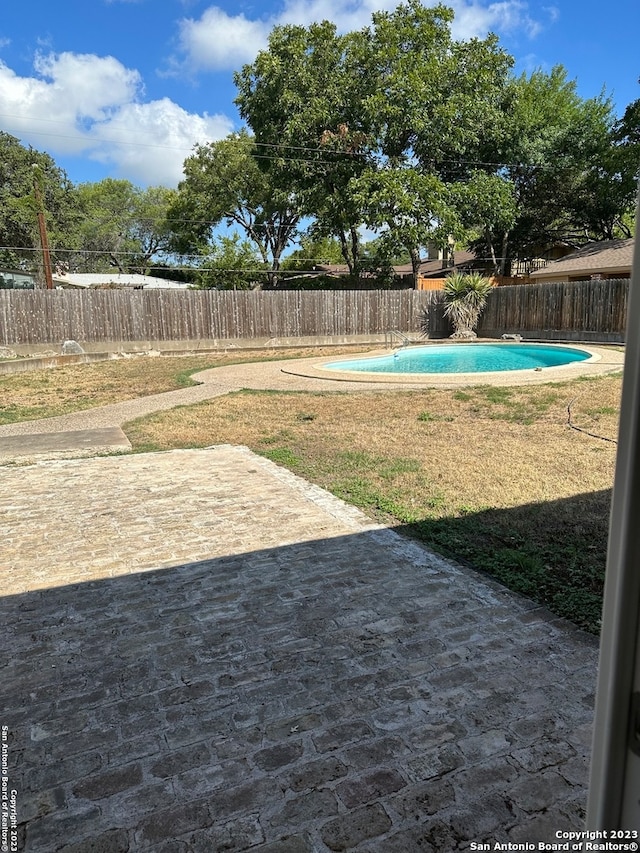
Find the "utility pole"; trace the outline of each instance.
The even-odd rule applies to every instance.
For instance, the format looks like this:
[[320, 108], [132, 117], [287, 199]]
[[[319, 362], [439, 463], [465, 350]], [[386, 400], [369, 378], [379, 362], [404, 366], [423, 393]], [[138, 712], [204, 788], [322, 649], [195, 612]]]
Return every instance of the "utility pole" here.
[[51, 263], [44, 211], [44, 205], [39, 180], [41, 174], [38, 166], [34, 163], [34, 179], [33, 183], [34, 189], [34, 193], [37, 209], [37, 216], [43, 260], [44, 272], [45, 280], [47, 289], [53, 289], [53, 284]]

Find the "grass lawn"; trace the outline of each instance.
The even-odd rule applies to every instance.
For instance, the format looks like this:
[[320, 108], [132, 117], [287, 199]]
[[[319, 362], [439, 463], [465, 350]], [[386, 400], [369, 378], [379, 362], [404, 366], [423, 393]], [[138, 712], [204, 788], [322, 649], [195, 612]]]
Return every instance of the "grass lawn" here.
[[[595, 634], [599, 629], [622, 376], [611, 376], [516, 388], [480, 386], [459, 390], [413, 390], [370, 393], [240, 392], [195, 405], [153, 415], [124, 427], [136, 451], [205, 446], [215, 443], [243, 444], [359, 507], [372, 516], [426, 542], [433, 549], [474, 566]], [[256, 353], [243, 355], [132, 359], [83, 365], [0, 379], [3, 418], [41, 417], [180, 387], [194, 370], [238, 360], [256, 360]], [[316, 355], [322, 352], [306, 350], [300, 355]], [[283, 358], [280, 350], [269, 357]]]
[[[275, 359], [293, 357], [333, 355], [337, 350], [328, 347], [311, 349], [287, 349], [267, 351], [218, 354], [205, 354], [197, 356], [153, 357], [142, 355], [86, 364], [78, 364], [0, 377], [0, 425], [62, 415], [81, 410], [178, 389], [193, 384], [191, 374], [207, 368], [268, 358]], [[338, 352], [353, 353], [354, 347], [343, 347]]]

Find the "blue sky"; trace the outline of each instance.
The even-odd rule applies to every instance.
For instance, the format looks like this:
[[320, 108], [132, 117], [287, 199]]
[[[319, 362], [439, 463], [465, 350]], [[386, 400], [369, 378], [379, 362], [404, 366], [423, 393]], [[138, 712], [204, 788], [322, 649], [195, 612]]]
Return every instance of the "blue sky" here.
[[[202, 0], [57, 0], [4, 0], [0, 25], [0, 128], [39, 150], [47, 151], [76, 183], [123, 176], [138, 185], [178, 185], [183, 162], [195, 143], [219, 139], [241, 126], [234, 104], [233, 73], [265, 46], [270, 29], [276, 24], [334, 20], [342, 32], [368, 25], [373, 10], [398, 6], [398, 0], [268, 0], [213, 4]], [[636, 0], [617, 0], [608, 4], [591, 0], [552, 0], [542, 4], [520, 0], [456, 0], [447, 4], [455, 9], [454, 35], [460, 39], [497, 32], [504, 47], [516, 58], [516, 72], [564, 65], [582, 97], [598, 96], [604, 87], [620, 116], [628, 103], [640, 97], [640, 3]]]

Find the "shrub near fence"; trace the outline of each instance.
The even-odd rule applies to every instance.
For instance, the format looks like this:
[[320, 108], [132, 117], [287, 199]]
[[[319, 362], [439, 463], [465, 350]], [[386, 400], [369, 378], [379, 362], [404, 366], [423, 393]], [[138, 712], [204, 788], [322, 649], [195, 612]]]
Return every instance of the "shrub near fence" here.
[[[167, 342], [217, 342], [241, 339], [259, 339], [276, 343], [278, 339], [307, 338], [344, 339], [351, 336], [381, 336], [393, 329], [414, 335], [419, 334], [421, 313], [426, 310], [429, 317], [429, 338], [446, 337], [451, 332], [443, 315], [442, 291], [387, 290], [369, 291], [145, 291], [101, 290], [89, 291], [53, 290], [20, 291], [0, 290], [0, 346], [48, 345], [57, 349], [62, 341], [72, 339], [98, 350], [101, 343], [113, 345], [143, 343], [159, 346]], [[624, 340], [629, 280], [613, 280], [571, 283], [507, 286], [492, 290], [478, 328], [480, 336], [497, 337], [506, 332], [551, 339], [617, 341]]]

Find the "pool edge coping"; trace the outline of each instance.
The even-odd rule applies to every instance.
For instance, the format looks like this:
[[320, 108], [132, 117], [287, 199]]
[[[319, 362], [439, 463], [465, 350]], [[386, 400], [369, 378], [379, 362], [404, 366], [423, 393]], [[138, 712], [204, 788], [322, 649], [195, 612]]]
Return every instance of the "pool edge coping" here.
[[[563, 381], [581, 376], [598, 375], [622, 371], [624, 364], [624, 352], [613, 348], [614, 345], [594, 345], [590, 343], [547, 341], [538, 340], [518, 343], [522, 345], [531, 344], [555, 346], [572, 349], [580, 349], [591, 354], [588, 359], [566, 365], [519, 370], [452, 374], [389, 374], [358, 371], [341, 371], [339, 376], [336, 371], [328, 370], [325, 365], [347, 360], [344, 356], [318, 359], [311, 363], [307, 360], [292, 363], [281, 369], [283, 373], [314, 379], [322, 379], [331, 382], [341, 382], [392, 385], [398, 386], [451, 387], [492, 384], [497, 385], [516, 385]], [[389, 355], [395, 348], [377, 349], [362, 355], [362, 358], [374, 358]], [[443, 345], [456, 346], [457, 341], [426, 341], [418, 346]], [[510, 346], [513, 342], [498, 340], [483, 340], [476, 343]]]

